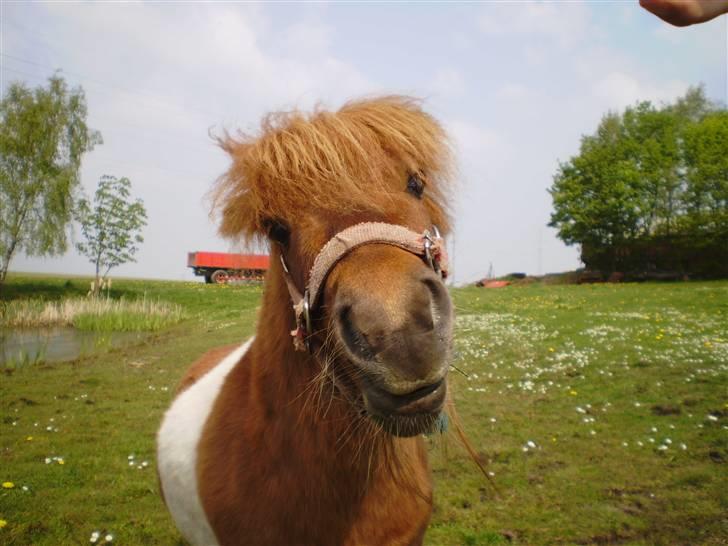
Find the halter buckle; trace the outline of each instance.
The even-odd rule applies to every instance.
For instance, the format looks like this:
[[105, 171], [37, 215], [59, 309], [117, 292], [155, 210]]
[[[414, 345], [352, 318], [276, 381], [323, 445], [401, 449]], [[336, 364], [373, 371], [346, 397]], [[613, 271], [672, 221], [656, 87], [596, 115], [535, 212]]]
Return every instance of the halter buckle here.
[[437, 243], [442, 241], [440, 233], [436, 225], [432, 225], [432, 234], [429, 230], [425, 230], [423, 234], [425, 258], [428, 264], [436, 273], [442, 277], [443, 273], [441, 268], [439, 256], [433, 251], [433, 246]]

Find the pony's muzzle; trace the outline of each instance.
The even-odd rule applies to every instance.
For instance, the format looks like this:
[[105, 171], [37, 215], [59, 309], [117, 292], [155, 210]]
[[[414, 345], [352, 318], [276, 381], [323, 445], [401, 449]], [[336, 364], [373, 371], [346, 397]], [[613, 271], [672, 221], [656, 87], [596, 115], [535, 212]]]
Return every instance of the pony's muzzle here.
[[[420, 257], [395, 248], [373, 245], [358, 249], [342, 262], [332, 282], [332, 321], [338, 343], [354, 367], [351, 377], [357, 385], [367, 414], [391, 433], [400, 436], [410, 436], [431, 430], [444, 404], [447, 391], [446, 379], [451, 357], [452, 333], [452, 306], [447, 290], [438, 274], [427, 266]], [[371, 263], [386, 263], [388, 267], [372, 268]]]
[[394, 283], [380, 294], [374, 291], [367, 292], [365, 297], [348, 297], [347, 293], [337, 295], [334, 317], [337, 332], [341, 343], [352, 361], [365, 371], [380, 378], [387, 390], [397, 395], [403, 395], [436, 382], [443, 378], [449, 363], [452, 325], [450, 300], [445, 287], [432, 271], [426, 269], [424, 274], [414, 282], [401, 288]]

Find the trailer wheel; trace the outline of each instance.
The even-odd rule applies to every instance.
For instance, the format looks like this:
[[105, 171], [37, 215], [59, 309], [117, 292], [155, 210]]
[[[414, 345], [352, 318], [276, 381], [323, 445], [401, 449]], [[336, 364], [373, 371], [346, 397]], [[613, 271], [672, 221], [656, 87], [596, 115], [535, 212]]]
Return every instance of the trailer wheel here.
[[228, 280], [229, 277], [227, 271], [223, 270], [215, 270], [210, 277], [212, 283], [219, 284], [225, 284]]

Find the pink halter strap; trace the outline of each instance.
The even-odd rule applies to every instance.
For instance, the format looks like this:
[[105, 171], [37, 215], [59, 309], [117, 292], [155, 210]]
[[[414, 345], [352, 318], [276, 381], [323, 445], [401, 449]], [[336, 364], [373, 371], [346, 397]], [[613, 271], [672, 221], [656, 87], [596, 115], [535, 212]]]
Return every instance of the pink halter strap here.
[[343, 257], [356, 248], [368, 244], [389, 244], [423, 257], [426, 261], [442, 278], [446, 278], [448, 269], [447, 258], [444, 242], [436, 227], [418, 234], [401, 225], [376, 222], [369, 222], [355, 225], [345, 229], [333, 236], [323, 247], [315, 259], [309, 274], [306, 289], [303, 296], [293, 282], [282, 254], [281, 257], [285, 279], [293, 304], [297, 328], [291, 332], [296, 350], [305, 350], [309, 347], [308, 338], [312, 332], [310, 314], [317, 304], [326, 278], [330, 272]]

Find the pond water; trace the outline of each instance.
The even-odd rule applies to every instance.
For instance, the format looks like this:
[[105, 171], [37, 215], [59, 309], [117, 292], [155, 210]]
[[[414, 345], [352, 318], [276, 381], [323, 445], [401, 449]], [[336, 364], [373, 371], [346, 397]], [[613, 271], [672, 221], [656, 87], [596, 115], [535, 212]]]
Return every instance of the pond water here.
[[80, 356], [87, 355], [95, 351], [124, 346], [132, 345], [145, 338], [148, 334], [144, 332], [101, 332], [83, 331], [70, 327], [54, 327], [52, 328], [13, 329], [0, 329], [0, 364], [12, 362], [19, 365], [41, 361], [48, 362], [56, 362], [76, 359]]

